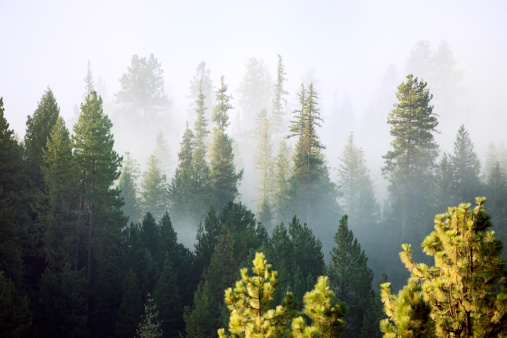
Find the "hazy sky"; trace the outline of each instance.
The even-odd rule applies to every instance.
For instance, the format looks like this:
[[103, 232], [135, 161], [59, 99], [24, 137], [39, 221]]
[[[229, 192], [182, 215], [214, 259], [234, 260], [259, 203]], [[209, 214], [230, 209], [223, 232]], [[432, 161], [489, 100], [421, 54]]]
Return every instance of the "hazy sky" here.
[[[3, 98], [8, 121], [18, 134], [23, 135], [27, 115], [32, 114], [45, 89], [51, 87], [61, 108], [62, 115], [67, 118], [73, 114], [73, 107], [82, 101], [87, 60], [91, 61], [95, 78], [103, 78], [110, 100], [119, 88], [119, 79], [130, 63], [131, 55], [148, 56], [151, 52], [162, 63], [168, 94], [180, 115], [184, 115], [189, 83], [199, 62], [205, 60], [215, 82], [222, 73], [234, 91], [245, 72], [244, 66], [249, 56], [265, 60], [274, 76], [276, 68], [276, 54], [284, 56], [292, 100], [304, 74], [313, 69], [322, 89], [321, 97], [324, 102], [336, 93], [340, 95], [348, 94], [356, 112], [361, 115], [368, 104], [370, 95], [376, 91], [389, 64], [395, 64], [400, 72], [410, 51], [419, 40], [428, 40], [435, 49], [440, 41], [446, 40], [453, 51], [459, 68], [463, 70], [468, 90], [480, 93], [481, 100], [498, 100], [494, 114], [506, 114], [505, 104], [500, 103], [507, 92], [507, 1], [237, 1], [18, 1], [0, 0], [0, 44], [1, 48], [0, 79], [0, 94]], [[477, 115], [482, 114], [477, 102], [471, 102], [471, 110]]]

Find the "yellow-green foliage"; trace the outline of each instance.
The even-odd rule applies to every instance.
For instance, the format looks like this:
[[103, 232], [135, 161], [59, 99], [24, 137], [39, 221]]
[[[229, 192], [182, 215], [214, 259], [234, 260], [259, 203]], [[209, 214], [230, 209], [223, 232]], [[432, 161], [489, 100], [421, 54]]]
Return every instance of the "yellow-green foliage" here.
[[334, 292], [330, 290], [329, 285], [328, 277], [320, 276], [313, 290], [305, 294], [303, 301], [305, 306], [304, 307], [303, 313], [311, 319], [311, 325], [308, 326], [302, 316], [295, 318], [292, 322], [292, 333], [293, 337], [339, 337], [343, 331], [345, 325], [344, 318], [346, 312], [346, 308], [344, 304], [336, 301]]
[[[329, 289], [328, 277], [319, 277], [315, 289], [305, 294], [304, 299], [304, 308], [303, 313], [310, 318], [312, 324], [308, 325], [302, 315], [294, 319], [291, 326], [290, 320], [294, 317], [295, 304], [292, 299], [292, 295], [289, 291], [282, 303], [274, 308], [270, 307], [277, 284], [277, 272], [271, 271], [271, 265], [266, 263], [264, 253], [256, 253], [252, 270], [255, 276], [249, 277], [246, 269], [241, 269], [241, 280], [237, 282], [234, 290], [230, 288], [225, 291], [225, 301], [231, 313], [229, 324], [230, 337], [279, 337], [286, 334], [295, 337], [338, 337], [344, 329], [345, 306], [335, 300], [335, 294]], [[219, 329], [218, 333], [220, 337], [226, 337], [225, 329]]]
[[[411, 318], [414, 313], [396, 312], [406, 300], [399, 298], [408, 286], [418, 290], [412, 296], [418, 295], [418, 303], [422, 294], [425, 305], [420, 303], [417, 308], [412, 306], [410, 311], [419, 312], [425, 309], [426, 305], [431, 307], [430, 317], [435, 336], [460, 336], [469, 337], [504, 336], [507, 330], [507, 311], [506, 274], [505, 263], [500, 257], [503, 243], [494, 237], [494, 232], [487, 231], [491, 224], [484, 208], [486, 198], [476, 198], [477, 206], [470, 211], [470, 204], [462, 204], [455, 208], [449, 208], [448, 212], [435, 217], [435, 230], [422, 243], [424, 252], [434, 257], [435, 264], [432, 268], [424, 264], [417, 264], [412, 261], [412, 251], [409, 244], [403, 245], [404, 251], [400, 253], [400, 258], [412, 275], [408, 285], [397, 297], [391, 296], [387, 285], [382, 292], [382, 297], [389, 320], [381, 324], [382, 331], [389, 337], [404, 336], [400, 334], [392, 335], [394, 331], [400, 332], [400, 325]], [[415, 301], [412, 297], [410, 301], [413, 305]]]
[[[255, 276], [251, 277], [247, 275], [247, 268], [241, 269], [241, 280], [237, 282], [234, 290], [230, 288], [225, 291], [225, 301], [228, 307], [231, 312], [229, 324], [229, 330], [232, 337], [277, 337], [281, 335], [285, 329], [289, 320], [293, 317], [293, 311], [294, 307], [291, 293], [287, 293], [282, 305], [278, 305], [275, 309], [270, 309], [270, 304], [277, 286], [277, 272], [273, 272], [270, 264], [267, 264], [263, 253], [256, 253], [252, 270]], [[218, 331], [220, 337], [225, 337], [225, 332], [223, 328]]]

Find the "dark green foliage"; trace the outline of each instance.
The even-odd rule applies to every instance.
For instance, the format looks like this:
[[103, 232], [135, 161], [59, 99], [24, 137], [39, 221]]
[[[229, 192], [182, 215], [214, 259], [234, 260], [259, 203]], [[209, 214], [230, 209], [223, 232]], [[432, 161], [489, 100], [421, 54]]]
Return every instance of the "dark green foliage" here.
[[13, 280], [16, 285], [20, 286], [25, 268], [23, 260], [24, 253], [22, 248], [29, 243], [28, 225], [30, 224], [26, 219], [26, 204], [24, 205], [24, 198], [23, 191], [27, 191], [26, 182], [23, 175], [23, 165], [21, 156], [22, 150], [14, 138], [14, 134], [4, 116], [3, 99], [0, 97], [0, 271], [5, 271], [6, 277]]
[[181, 296], [180, 287], [178, 284], [178, 276], [179, 272], [175, 268], [173, 261], [176, 257], [172, 257], [166, 255], [161, 266], [158, 279], [153, 292], [153, 298], [158, 307], [160, 312], [161, 326], [162, 331], [170, 337], [174, 337], [177, 336], [179, 331], [183, 331], [184, 327], [183, 316], [183, 306]]
[[141, 189], [142, 203], [144, 212], [150, 212], [156, 219], [160, 219], [168, 209], [168, 195], [167, 190], [166, 175], [162, 174], [159, 165], [158, 159], [151, 155], [147, 162], [148, 168], [142, 175]]
[[282, 224], [275, 226], [270, 240], [267, 246], [266, 252], [272, 257], [273, 262], [273, 266], [277, 269], [279, 278], [279, 288], [275, 295], [275, 301], [280, 303], [286, 291], [292, 291], [295, 299], [301, 305], [304, 294], [312, 288], [316, 281], [318, 276], [323, 275], [325, 267], [321, 241], [316, 237], [310, 228], [305, 224], [301, 224], [295, 215], [289, 225], [288, 229]]
[[193, 307], [185, 306], [184, 318], [186, 325], [186, 336], [190, 338], [195, 337], [212, 338], [216, 337], [216, 332], [220, 325], [220, 318], [219, 303], [213, 298], [210, 287], [208, 282], [204, 282], [204, 284], [200, 284], [194, 294], [194, 298]]
[[367, 266], [367, 258], [359, 243], [348, 226], [348, 216], [344, 215], [341, 220], [337, 232], [334, 237], [336, 245], [331, 252], [331, 260], [327, 268], [327, 273], [330, 279], [330, 286], [340, 301], [344, 302], [348, 307], [347, 325], [345, 329], [345, 335], [351, 337], [358, 337], [362, 330], [366, 315], [371, 305], [374, 295], [372, 288], [373, 272]]
[[30, 337], [32, 322], [28, 306], [28, 298], [20, 296], [12, 280], [6, 277], [4, 272], [0, 270], [0, 335], [7, 337]]
[[141, 316], [143, 306], [140, 287], [138, 278], [131, 267], [125, 276], [122, 283], [122, 301], [119, 309], [118, 320], [116, 323], [115, 334], [120, 337], [134, 337], [138, 325], [138, 321]]
[[43, 152], [47, 150], [47, 143], [50, 138], [53, 127], [57, 122], [60, 112], [58, 105], [52, 91], [48, 88], [42, 97], [33, 115], [28, 117], [26, 124], [25, 145], [26, 167], [28, 177], [30, 177], [30, 182], [32, 187], [46, 192], [42, 171], [44, 162], [43, 159]]
[[76, 271], [71, 269], [71, 265], [67, 263], [58, 274], [55, 270], [46, 269], [40, 278], [38, 297], [36, 300], [36, 311], [34, 317], [40, 336], [47, 337], [72, 336], [73, 337], [84, 337], [88, 336], [89, 332], [87, 328], [87, 311], [85, 302], [86, 284], [86, 275], [84, 270]]
[[489, 173], [488, 172], [485, 189], [487, 193], [490, 212], [493, 222], [497, 225], [493, 229], [498, 237], [503, 242], [507, 242], [507, 231], [506, 227], [507, 223], [507, 205], [505, 201], [507, 201], [507, 179], [505, 173], [501, 168], [499, 163], [497, 161]]
[[137, 181], [139, 174], [139, 166], [135, 160], [131, 156], [129, 152], [126, 152], [122, 168], [121, 175], [119, 179], [118, 188], [121, 192], [121, 196], [123, 199], [124, 204], [122, 208], [124, 214], [129, 217], [129, 221], [136, 223], [140, 221], [141, 217], [141, 202], [138, 196]]
[[202, 223], [199, 225], [196, 237], [195, 251], [196, 259], [196, 270], [199, 277], [201, 277], [210, 262], [213, 252], [222, 228], [219, 217], [216, 214], [215, 210], [212, 205], [209, 210], [203, 225]]

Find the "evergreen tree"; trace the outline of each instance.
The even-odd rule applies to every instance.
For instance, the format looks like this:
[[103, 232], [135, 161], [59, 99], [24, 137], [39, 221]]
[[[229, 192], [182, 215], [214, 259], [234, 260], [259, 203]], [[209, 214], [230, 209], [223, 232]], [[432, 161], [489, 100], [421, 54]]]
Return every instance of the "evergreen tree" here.
[[41, 217], [43, 221], [42, 227], [43, 233], [42, 241], [45, 260], [53, 273], [62, 269], [66, 263], [73, 264], [77, 270], [81, 264], [80, 249], [80, 240], [84, 234], [82, 214], [79, 208], [79, 185], [78, 181], [79, 171], [72, 153], [72, 142], [67, 128], [63, 119], [59, 117], [47, 141], [47, 149], [43, 149], [43, 164], [42, 169], [49, 196], [49, 210]]
[[246, 65], [246, 72], [238, 88], [239, 98], [238, 103], [240, 111], [240, 120], [241, 128], [243, 132], [243, 136], [247, 137], [255, 123], [255, 119], [257, 115], [261, 110], [270, 108], [269, 107], [271, 97], [272, 85], [269, 72], [264, 61], [253, 58], [248, 58]]
[[210, 156], [210, 177], [213, 191], [214, 205], [216, 209], [221, 210], [229, 201], [233, 201], [238, 195], [237, 185], [243, 174], [242, 170], [238, 173], [236, 173], [234, 162], [234, 155], [232, 149], [232, 141], [225, 132], [225, 129], [229, 124], [228, 110], [232, 109], [232, 105], [230, 104], [231, 96], [227, 95], [227, 86], [224, 82], [224, 78], [222, 75], [221, 80], [221, 87], [217, 92], [216, 103], [211, 120], [217, 125], [213, 130], [213, 139]]
[[385, 177], [389, 180], [393, 206], [397, 208], [395, 213], [401, 215], [401, 240], [405, 239], [411, 225], [415, 226], [409, 217], [409, 210], [417, 206], [421, 210], [425, 206], [432, 180], [433, 162], [437, 154], [437, 146], [433, 138], [433, 134], [438, 123], [430, 102], [432, 98], [425, 82], [419, 81], [410, 74], [405, 82], [400, 85], [396, 94], [398, 101], [389, 115], [388, 122], [391, 126], [390, 134], [395, 138], [391, 143], [393, 149], [384, 156], [385, 164], [382, 170]]
[[130, 66], [120, 79], [121, 90], [115, 94], [117, 104], [119, 104], [124, 120], [129, 122], [134, 126], [138, 128], [140, 123], [144, 125], [149, 124], [156, 127], [170, 107], [170, 103], [165, 93], [163, 73], [160, 62], [152, 54], [147, 58], [133, 55]]
[[380, 215], [380, 210], [374, 194], [373, 185], [370, 176], [369, 171], [366, 166], [364, 152], [354, 144], [354, 138], [352, 132], [347, 140], [347, 142], [340, 159], [341, 163], [338, 168], [338, 173], [339, 177], [338, 182], [342, 196], [344, 210], [348, 216], [357, 236], [361, 238], [367, 238], [366, 234], [370, 232], [371, 227], [377, 223]]
[[[206, 115], [205, 111], [212, 112], [213, 104], [212, 93], [214, 90], [213, 82], [210, 77], [210, 70], [206, 68], [206, 63], [203, 61], [198, 64], [198, 65], [191, 81], [190, 86], [190, 93], [189, 98], [193, 100], [203, 94], [203, 101], [201, 105], [203, 112], [203, 118], [210, 120], [210, 112]], [[199, 103], [195, 104], [197, 102], [192, 102], [189, 112], [192, 112], [199, 108]]]
[[499, 225], [495, 229], [495, 233], [502, 242], [507, 241], [507, 232], [504, 225], [507, 224], [507, 206], [505, 202], [507, 199], [507, 178], [504, 172], [501, 168], [498, 161], [494, 166], [490, 171], [487, 177], [486, 185], [485, 189], [488, 196], [488, 203], [490, 206], [491, 211], [490, 213], [494, 222]]
[[85, 77], [84, 76], [83, 80], [85, 83], [85, 88], [84, 99], [89, 95], [90, 95], [92, 91], [96, 90], [92, 71], [91, 67], [91, 63], [89, 59], [88, 61], [87, 66], [87, 71]]
[[[411, 273], [409, 284], [405, 289], [413, 290], [414, 297], [410, 297], [411, 304], [407, 303], [407, 296], [391, 297], [388, 283], [383, 285], [383, 300], [386, 305], [386, 311], [391, 321], [383, 321], [382, 326], [384, 332], [400, 331], [406, 325], [418, 326], [417, 318], [424, 319], [419, 322], [426, 326], [434, 325], [434, 335], [439, 336], [501, 336], [505, 334], [507, 326], [507, 315], [505, 283], [505, 263], [500, 257], [502, 243], [487, 229], [492, 226], [484, 207], [485, 197], [475, 199], [478, 205], [470, 211], [470, 204], [461, 204], [456, 208], [449, 208], [448, 213], [435, 215], [435, 229], [422, 243], [424, 252], [435, 257], [435, 266], [430, 267], [422, 263], [413, 263], [411, 246], [405, 243], [399, 257]], [[404, 304], [412, 308], [410, 318], [404, 312], [396, 309]], [[418, 304], [413, 304], [417, 296]]]
[[158, 318], [159, 313], [156, 310], [156, 305], [148, 292], [148, 297], [147, 302], [145, 305], [145, 310], [143, 318], [141, 323], [139, 323], [139, 328], [136, 330], [137, 334], [140, 338], [154, 338], [163, 336], [163, 332], [161, 328], [161, 323]]
[[3, 336], [8, 337], [27, 337], [34, 333], [31, 332], [32, 320], [29, 310], [28, 299], [20, 296], [12, 280], [6, 277], [4, 271], [0, 271], [0, 331]]
[[287, 81], [283, 60], [281, 55], [278, 55], [277, 77], [274, 86], [274, 97], [272, 101], [272, 124], [273, 130], [276, 136], [283, 134], [283, 130], [285, 119], [285, 107], [288, 101], [284, 98], [288, 93], [284, 88], [284, 82]]
[[119, 309], [118, 318], [116, 324], [115, 335], [122, 337], [130, 337], [134, 336], [138, 325], [138, 319], [142, 316], [143, 305], [140, 290], [139, 280], [131, 267], [122, 282], [122, 302]]
[[160, 219], [167, 209], [168, 205], [168, 196], [166, 180], [166, 175], [162, 174], [158, 164], [158, 159], [151, 155], [147, 161], [148, 169], [142, 174], [141, 191], [142, 203], [144, 212], [151, 212], [155, 219]]
[[196, 270], [199, 277], [201, 277], [207, 267], [209, 266], [212, 255], [219, 236], [221, 232], [222, 226], [213, 206], [211, 206], [205, 219], [204, 224], [200, 223], [197, 231], [195, 248], [196, 264]]
[[345, 336], [356, 337], [360, 335], [364, 321], [374, 295], [372, 288], [373, 272], [367, 266], [367, 258], [359, 243], [348, 226], [348, 216], [344, 215], [341, 220], [337, 232], [334, 237], [336, 245], [330, 253], [331, 257], [327, 270], [330, 280], [330, 286], [338, 298], [346, 304], [348, 309], [347, 324], [345, 331]]
[[311, 321], [311, 325], [308, 325], [304, 317], [300, 316], [296, 318], [292, 321], [292, 336], [295, 337], [340, 337], [345, 326], [344, 318], [346, 314], [346, 308], [345, 304], [335, 300], [335, 295], [329, 286], [328, 277], [320, 276], [317, 281], [313, 290], [305, 294], [304, 299], [304, 308], [303, 312]]
[[291, 151], [286, 142], [283, 140], [280, 142], [278, 154], [273, 158], [274, 166], [273, 188], [274, 192], [273, 201], [274, 219], [279, 222], [290, 219], [289, 202], [289, 180], [292, 175]]
[[262, 118], [260, 129], [257, 133], [258, 140], [257, 145], [257, 151], [254, 157], [254, 161], [255, 167], [259, 173], [259, 184], [257, 189], [257, 214], [260, 221], [268, 227], [271, 227], [273, 218], [272, 207], [273, 183], [272, 185], [273, 169], [273, 164], [271, 140], [271, 133], [269, 123], [267, 118]]
[[27, 190], [26, 180], [23, 174], [22, 149], [15, 139], [13, 130], [9, 129], [9, 125], [4, 115], [3, 98], [0, 98], [0, 271], [4, 271], [7, 278], [12, 279], [16, 286], [20, 286], [25, 270], [23, 259], [24, 253], [24, 249], [30, 242], [28, 234], [29, 227], [29, 222], [26, 218], [26, 205], [24, 199], [23, 192]]
[[291, 121], [291, 128], [289, 137], [297, 137], [296, 149], [293, 158], [293, 173], [289, 180], [290, 184], [287, 194], [290, 212], [293, 216], [296, 212], [304, 220], [320, 224], [319, 228], [316, 228], [317, 233], [322, 239], [326, 237], [327, 230], [331, 225], [328, 220], [335, 217], [338, 210], [336, 187], [330, 180], [328, 171], [322, 151], [325, 147], [321, 143], [316, 128], [320, 126], [321, 119], [317, 101], [318, 96], [311, 83], [307, 91], [302, 83], [302, 87], [299, 97], [301, 106], [299, 110], [294, 111], [295, 120]]
[[189, 222], [189, 217], [193, 216], [195, 195], [193, 189], [193, 174], [192, 161], [194, 142], [194, 136], [188, 125], [188, 120], [181, 144], [181, 149], [178, 155], [179, 160], [177, 169], [169, 187], [169, 197], [171, 205], [172, 214], [176, 215], [179, 220]]
[[[74, 127], [73, 141], [75, 146], [74, 155], [81, 174], [80, 179], [84, 185], [83, 196], [87, 206], [88, 220], [88, 256], [86, 265], [88, 289], [87, 295], [88, 314], [90, 315], [92, 305], [90, 301], [92, 282], [94, 274], [94, 259], [100, 260], [104, 264], [101, 269], [108, 265], [97, 257], [114, 259], [113, 253], [116, 248], [112, 243], [118, 240], [124, 220], [118, 214], [122, 203], [119, 197], [119, 191], [112, 186], [119, 175], [119, 169], [122, 159], [113, 149], [114, 139], [111, 133], [112, 123], [102, 110], [102, 100], [93, 90], [81, 107], [81, 112], [78, 123]], [[110, 271], [110, 276], [114, 277], [114, 273]], [[97, 255], [93, 252], [98, 249]], [[113, 288], [113, 284], [108, 285]]]
[[192, 177], [193, 186], [194, 210], [199, 219], [202, 219], [210, 204], [211, 196], [210, 169], [206, 161], [207, 155], [207, 144], [209, 131], [207, 130], [208, 121], [205, 115], [206, 110], [205, 99], [202, 89], [199, 89], [199, 94], [196, 102], [197, 106], [196, 111], [197, 115], [197, 119], [194, 126], [194, 149], [192, 159], [192, 169], [193, 179]]
[[48, 88], [45, 92], [40, 101], [37, 108], [32, 116], [28, 116], [26, 124], [25, 145], [26, 169], [32, 187], [38, 190], [46, 192], [47, 190], [44, 184], [44, 180], [42, 171], [43, 163], [43, 151], [47, 149], [47, 143], [53, 128], [59, 118], [60, 110], [52, 91]]
[[121, 174], [119, 179], [118, 188], [121, 192], [121, 196], [123, 199], [124, 204], [122, 208], [124, 214], [129, 217], [129, 220], [134, 223], [139, 223], [141, 216], [141, 202], [138, 196], [137, 180], [140, 172], [138, 163], [131, 157], [130, 152], [126, 152]]
[[185, 306], [184, 318], [186, 325], [186, 336], [190, 338], [194, 337], [211, 338], [215, 338], [217, 330], [220, 325], [220, 313], [218, 304], [213, 297], [208, 282], [204, 282], [204, 284], [198, 286], [198, 288], [194, 294], [194, 302], [192, 307], [188, 306]]
[[[293, 311], [295, 306], [292, 300], [292, 293], [287, 293], [281, 305], [277, 305], [275, 309], [270, 308], [277, 285], [277, 272], [273, 272], [269, 263], [268, 265], [263, 253], [257, 253], [253, 262], [252, 272], [256, 275], [252, 277], [248, 276], [248, 268], [241, 269], [241, 280], [237, 282], [234, 289], [228, 288], [225, 292], [225, 301], [231, 313], [229, 323], [229, 330], [233, 337], [252, 337], [256, 336], [269, 337], [279, 337], [286, 331], [290, 321], [294, 315]], [[219, 337], [225, 337], [225, 330], [221, 328], [218, 332]]]
[[451, 202], [454, 204], [464, 200], [469, 200], [481, 193], [481, 183], [479, 178], [480, 170], [480, 162], [474, 151], [474, 147], [468, 132], [465, 129], [463, 125], [461, 125], [458, 131], [454, 145], [454, 151], [450, 158], [452, 167], [453, 187], [453, 191], [452, 195], [454, 198]]
[[172, 173], [175, 164], [172, 158], [172, 154], [171, 149], [166, 140], [163, 133], [160, 131], [157, 135], [155, 139], [155, 145], [153, 155], [159, 162], [159, 166], [161, 170], [162, 174], [168, 175]]

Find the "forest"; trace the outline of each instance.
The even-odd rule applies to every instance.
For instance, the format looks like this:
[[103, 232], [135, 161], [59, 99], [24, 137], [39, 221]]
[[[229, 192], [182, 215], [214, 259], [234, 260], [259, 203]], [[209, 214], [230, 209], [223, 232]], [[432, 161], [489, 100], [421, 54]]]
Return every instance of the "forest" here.
[[[443, 41], [434, 52], [424, 40], [413, 48], [403, 78], [388, 76], [373, 113], [355, 135], [346, 109], [337, 110], [329, 121], [322, 117], [318, 82], [304, 80], [294, 94], [288, 91], [284, 58], [278, 54], [275, 75], [271, 77], [263, 60], [248, 58], [244, 77], [236, 92], [230, 89], [225, 75], [215, 84], [205, 62], [199, 62], [189, 86], [189, 103], [185, 120], [174, 114], [165, 87], [162, 63], [153, 55], [133, 57], [119, 80], [120, 90], [107, 102], [89, 61], [84, 77], [82, 101], [68, 121], [62, 117], [58, 100], [50, 87], [46, 88], [33, 112], [27, 117], [24, 138], [20, 138], [6, 120], [5, 96], [0, 102], [0, 336], [11, 337], [256, 337], [377, 337], [504, 336], [507, 331], [507, 281], [502, 242], [507, 241], [507, 149], [502, 142], [491, 142], [485, 153], [477, 152], [463, 116], [450, 144], [438, 144], [435, 136], [462, 113], [457, 107], [460, 74], [448, 45]], [[388, 130], [387, 152], [373, 154], [387, 188], [380, 199], [377, 179], [357, 138], [375, 145], [372, 130]], [[327, 127], [347, 140], [342, 145], [325, 144], [320, 132]], [[331, 166], [324, 150], [334, 148], [338, 167]]]

